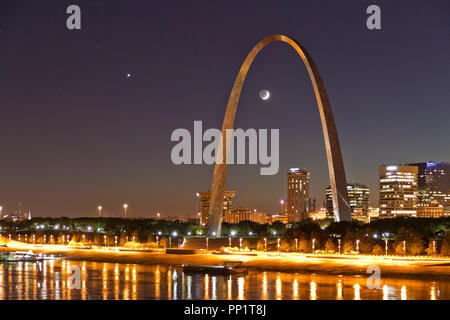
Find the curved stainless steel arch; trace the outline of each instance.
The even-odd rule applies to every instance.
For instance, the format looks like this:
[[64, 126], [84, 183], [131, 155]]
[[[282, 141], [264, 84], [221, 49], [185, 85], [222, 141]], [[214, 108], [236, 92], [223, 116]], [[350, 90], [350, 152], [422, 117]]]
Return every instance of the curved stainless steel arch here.
[[[312, 82], [318, 106], [323, 130], [328, 163], [335, 221], [346, 221], [351, 220], [351, 211], [348, 200], [347, 186], [343, 161], [334, 118], [327, 94], [322, 80], [318, 70], [313, 60], [305, 48], [292, 38], [281, 35], [272, 35], [259, 42], [249, 53], [241, 67], [233, 86], [228, 103], [222, 127], [222, 137], [225, 137], [226, 130], [233, 128], [236, 111], [242, 88], [244, 82], [249, 69], [256, 55], [267, 45], [276, 41], [281, 41], [290, 45], [299, 54], [307, 69], [309, 75]], [[222, 159], [222, 161], [216, 160], [211, 191], [209, 212], [207, 226], [207, 232], [209, 236], [220, 236], [223, 216], [223, 198], [226, 180], [227, 164], [226, 158], [229, 145], [221, 142], [222, 148], [220, 148], [216, 159]]]

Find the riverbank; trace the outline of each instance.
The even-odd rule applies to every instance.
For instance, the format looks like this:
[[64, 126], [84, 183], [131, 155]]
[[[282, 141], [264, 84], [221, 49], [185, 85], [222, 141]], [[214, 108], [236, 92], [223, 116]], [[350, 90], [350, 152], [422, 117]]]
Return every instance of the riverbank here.
[[226, 261], [243, 261], [243, 266], [250, 270], [298, 273], [308, 273], [332, 275], [357, 275], [368, 276], [367, 268], [371, 266], [379, 266], [382, 277], [390, 277], [429, 280], [445, 280], [450, 281], [450, 259], [438, 258], [412, 258], [396, 257], [328, 255], [330, 256], [293, 254], [262, 254], [253, 256], [236, 254], [230, 255], [220, 255], [207, 252], [199, 254], [167, 254], [163, 252], [149, 252], [121, 251], [113, 249], [78, 249], [61, 246], [36, 246], [11, 242], [6, 250], [33, 250], [33, 252], [59, 255], [68, 260], [150, 265], [154, 264], [165, 265], [180, 265], [184, 264], [199, 265], [221, 265]]

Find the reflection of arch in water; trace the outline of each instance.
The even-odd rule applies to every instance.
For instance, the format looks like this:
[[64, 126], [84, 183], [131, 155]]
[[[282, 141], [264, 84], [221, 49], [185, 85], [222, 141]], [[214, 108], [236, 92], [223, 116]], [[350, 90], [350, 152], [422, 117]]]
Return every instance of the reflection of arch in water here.
[[[338, 136], [333, 115], [326, 91], [318, 70], [311, 57], [304, 47], [292, 38], [281, 35], [274, 35], [266, 38], [257, 44], [248, 55], [243, 63], [233, 86], [228, 103], [222, 127], [222, 136], [226, 137], [226, 129], [233, 129], [236, 110], [242, 88], [249, 69], [254, 59], [261, 49], [270, 43], [277, 41], [285, 42], [295, 49], [302, 59], [307, 69], [309, 75], [312, 82], [319, 110], [324, 136], [332, 193], [332, 198], [335, 221], [344, 221], [351, 220], [351, 210], [348, 201], [347, 187], [345, 173]], [[221, 236], [221, 225], [223, 217], [223, 198], [226, 179], [227, 164], [226, 160], [227, 152], [229, 146], [223, 144], [223, 148], [219, 148], [218, 159], [224, 159], [220, 164], [216, 160], [211, 191], [210, 204], [207, 229], [209, 235]]]

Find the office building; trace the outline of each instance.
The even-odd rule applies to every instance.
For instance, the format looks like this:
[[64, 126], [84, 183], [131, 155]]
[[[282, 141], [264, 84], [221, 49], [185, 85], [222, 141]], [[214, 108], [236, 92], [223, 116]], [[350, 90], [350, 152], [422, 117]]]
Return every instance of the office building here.
[[287, 210], [288, 222], [291, 223], [299, 222], [308, 219], [309, 203], [309, 195], [310, 173], [305, 169], [291, 168], [287, 175], [287, 189], [288, 193], [287, 198]]
[[[208, 192], [200, 192], [195, 194], [199, 198], [200, 202], [199, 208], [200, 218], [200, 224], [205, 225], [207, 224], [208, 218], [210, 202], [210, 191], [206, 191]], [[235, 191], [225, 191], [224, 193], [223, 212], [223, 217], [227, 216], [227, 215], [231, 214], [232, 206], [232, 199], [235, 195]]]
[[379, 167], [380, 185], [380, 218], [390, 218], [402, 216], [407, 217], [417, 217], [418, 209], [418, 166], [383, 165]]

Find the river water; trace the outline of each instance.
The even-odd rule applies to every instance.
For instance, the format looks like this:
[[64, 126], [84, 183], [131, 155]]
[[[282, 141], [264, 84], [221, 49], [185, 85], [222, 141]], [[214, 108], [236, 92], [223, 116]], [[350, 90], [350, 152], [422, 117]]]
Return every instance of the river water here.
[[293, 273], [251, 271], [244, 276], [185, 275], [179, 267], [160, 265], [145, 265], [73, 261], [59, 260], [59, 261], [8, 263], [0, 263], [0, 300], [13, 299], [17, 300], [30, 299], [36, 300], [43, 299], [57, 300], [72, 299], [116, 300], [123, 299], [226, 299], [299, 299], [304, 300], [313, 299], [346, 300], [373, 299], [377, 300], [388, 299], [437, 299], [450, 299], [450, 281], [410, 280], [390, 278], [381, 280], [380, 289], [368, 289], [367, 277], [355, 276], [335, 276]]

